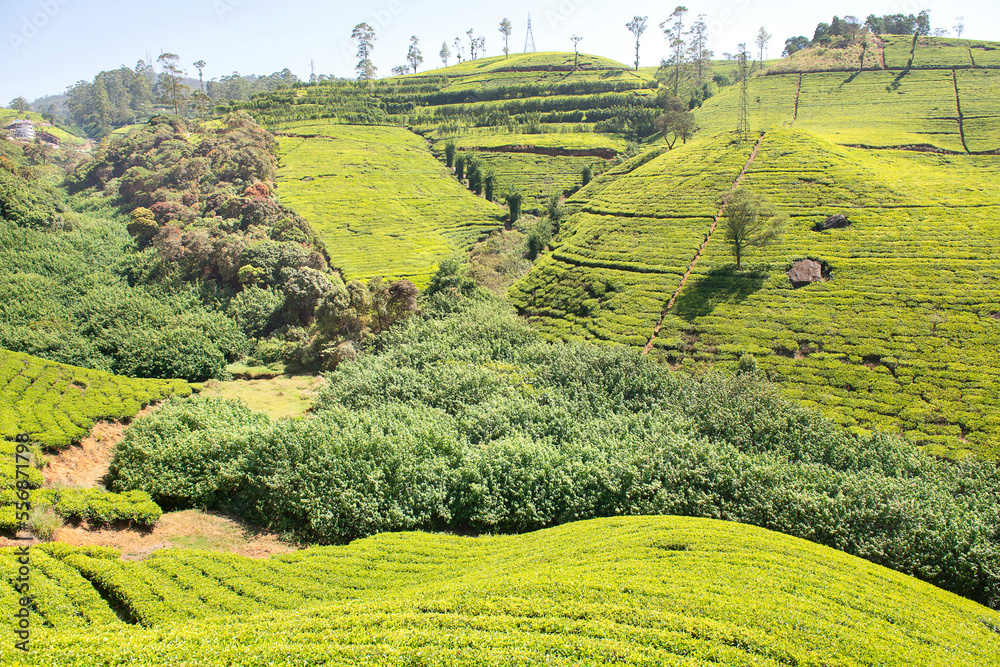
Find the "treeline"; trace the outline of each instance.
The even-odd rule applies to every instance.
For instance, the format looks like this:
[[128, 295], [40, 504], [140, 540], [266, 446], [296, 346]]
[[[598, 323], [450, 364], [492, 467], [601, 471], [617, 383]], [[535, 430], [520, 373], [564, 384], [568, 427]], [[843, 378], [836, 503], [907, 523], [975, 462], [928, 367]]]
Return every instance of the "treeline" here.
[[98, 73], [92, 81], [80, 81], [66, 89], [65, 95], [36, 104], [36, 110], [80, 129], [88, 136], [97, 138], [105, 136], [117, 128], [145, 122], [164, 109], [177, 107], [177, 111], [187, 117], [203, 115], [217, 105], [224, 105], [234, 100], [247, 100], [253, 95], [288, 89], [302, 82], [287, 68], [266, 76], [232, 74], [202, 82], [186, 78], [186, 72], [178, 66], [164, 62], [159, 73], [151, 63], [139, 60], [134, 68], [124, 67]]
[[811, 39], [804, 36], [791, 37], [786, 40], [784, 54], [789, 56], [798, 51], [813, 46], [822, 46], [834, 48], [843, 48], [865, 41], [868, 35], [890, 34], [895, 35], [930, 35], [929, 10], [924, 10], [916, 15], [893, 14], [881, 16], [869, 15], [863, 24], [857, 17], [851, 16], [840, 17], [835, 15], [830, 23], [822, 22], [818, 23]]
[[274, 422], [235, 403], [205, 399], [177, 402], [136, 423], [116, 450], [110, 476], [115, 490], [142, 489], [167, 506], [226, 508], [253, 522], [315, 542], [336, 543], [384, 531], [522, 532], [596, 516], [667, 514], [710, 517], [753, 524], [825, 544], [920, 578], [993, 607], [1000, 607], [1000, 480], [995, 464], [973, 460], [951, 463], [930, 458], [901, 439], [886, 435], [854, 436], [814, 413], [783, 400], [746, 357], [735, 375], [711, 374], [701, 379], [672, 373], [626, 348], [542, 342], [536, 332], [501, 303], [444, 296], [450, 291], [433, 289], [423, 317], [378, 339], [372, 352], [334, 371], [311, 419]]

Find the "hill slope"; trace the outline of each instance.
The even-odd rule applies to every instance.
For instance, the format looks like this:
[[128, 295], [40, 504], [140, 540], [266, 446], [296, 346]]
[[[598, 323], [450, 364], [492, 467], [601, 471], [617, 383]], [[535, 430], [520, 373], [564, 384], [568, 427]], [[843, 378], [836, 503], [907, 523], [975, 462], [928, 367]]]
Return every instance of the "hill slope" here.
[[[721, 231], [704, 246], [717, 207], [744, 163], [747, 148], [727, 144], [728, 135], [717, 136], [614, 171], [568, 200], [576, 209], [551, 252], [510, 293], [520, 310], [558, 336], [592, 338], [643, 346], [693, 258], [699, 259], [653, 344], [672, 365], [735, 360], [742, 352], [756, 355], [789, 395], [820, 407], [846, 425], [906, 430], [935, 451], [957, 455], [968, 450], [995, 457], [1000, 439], [1000, 378], [990, 370], [998, 366], [1000, 294], [995, 285], [998, 160], [990, 156], [932, 155], [907, 151], [870, 151], [835, 146], [806, 132], [778, 130], [767, 133], [741, 184], [767, 195], [794, 220], [781, 241], [750, 257], [759, 271], [736, 273]], [[807, 257], [827, 262], [832, 280], [795, 290], [784, 275], [793, 261]], [[848, 229], [816, 233], [811, 228], [833, 213], [845, 213], [853, 223]]]
[[429, 152], [423, 139], [403, 128], [332, 125], [318, 121], [285, 127], [280, 143], [278, 180], [282, 201], [309, 219], [328, 249], [332, 265], [342, 268], [352, 280], [381, 276], [388, 278], [407, 278], [424, 285], [440, 260], [467, 246], [500, 224], [501, 209], [466, 191]]
[[[509, 664], [790, 665], [1000, 665], [1000, 614], [905, 576], [811, 543], [735, 523], [668, 517], [636, 517], [587, 521], [516, 537], [463, 538], [413, 533], [385, 534], [340, 547], [316, 548], [263, 561], [206, 552], [167, 550], [139, 564], [73, 554], [54, 545], [55, 559], [36, 552], [40, 576], [38, 607], [57, 629], [43, 629], [43, 617], [34, 616], [33, 648], [25, 665], [295, 664], [319, 660], [345, 664]], [[79, 572], [98, 582], [123, 613], [153, 627], [132, 627], [118, 620]], [[53, 580], [76, 592], [72, 597], [47, 586]], [[4, 644], [0, 657], [11, 658], [11, 647]]]

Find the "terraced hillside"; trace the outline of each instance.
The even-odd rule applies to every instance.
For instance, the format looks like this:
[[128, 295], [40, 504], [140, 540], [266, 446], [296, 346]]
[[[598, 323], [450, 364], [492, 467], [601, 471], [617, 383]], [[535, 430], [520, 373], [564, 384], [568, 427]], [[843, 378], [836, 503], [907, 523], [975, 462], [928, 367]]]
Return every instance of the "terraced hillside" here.
[[655, 80], [649, 75], [634, 72], [621, 63], [584, 54], [575, 68], [572, 53], [539, 53], [480, 59], [424, 73], [373, 82], [371, 88], [346, 81], [331, 81], [260, 97], [245, 103], [235, 103], [226, 109], [246, 109], [266, 125], [279, 131], [308, 132], [300, 123], [324, 121], [335, 124], [407, 126], [431, 140], [436, 153], [441, 157], [446, 141], [455, 141], [459, 148], [480, 158], [487, 170], [495, 173], [498, 195], [513, 186], [525, 191], [527, 209], [539, 209], [551, 193], [563, 193], [580, 185], [582, 170], [588, 166], [603, 170], [604, 163], [629, 148], [623, 137], [638, 138], [639, 131], [652, 134], [652, 120], [658, 113], [655, 107]]
[[[414, 533], [383, 534], [341, 547], [314, 548], [260, 562], [225, 554], [180, 550], [160, 551], [144, 562], [121, 562], [110, 549], [73, 550], [57, 544], [31, 550], [37, 594], [32, 617], [32, 647], [24, 665], [305, 664], [498, 664], [789, 665], [1000, 665], [1000, 614], [916, 580], [809, 542], [734, 523], [669, 517], [594, 519], [521, 536], [468, 538]], [[4, 585], [0, 599], [13, 608], [13, 589]], [[14, 658], [9, 641], [0, 650], [5, 664]]]
[[[871, 151], [837, 146], [804, 132], [777, 129], [766, 134], [741, 184], [770, 197], [794, 222], [779, 242], [749, 257], [756, 270], [738, 273], [720, 231], [706, 246], [651, 348], [672, 364], [732, 362], [742, 353], [753, 353], [790, 396], [819, 407], [845, 425], [908, 432], [935, 452], [956, 455], [971, 451], [990, 456], [1000, 455], [1000, 357], [1000, 291], [997, 287], [1000, 161], [988, 156], [937, 155], [907, 151]], [[592, 338], [634, 345], [644, 344], [711, 226], [712, 212], [742, 163], [747, 148], [728, 144], [728, 134], [665, 154], [644, 165], [590, 186], [569, 201], [578, 208], [553, 250], [510, 292], [513, 301], [554, 336]], [[826, 262], [833, 274], [829, 281], [794, 290], [785, 274], [793, 261], [807, 257]], [[849, 228], [818, 233], [812, 227], [834, 213], [845, 213], [853, 224]], [[697, 178], [711, 162], [714, 180]], [[685, 177], [699, 184], [681, 187]]]
[[[436, 154], [443, 155], [448, 143], [453, 142], [456, 147], [456, 154], [478, 158], [487, 172], [491, 172], [496, 176], [497, 192], [502, 193], [513, 186], [520, 189], [526, 197], [525, 209], [540, 210], [551, 196], [567, 194], [582, 184], [582, 172], [589, 167], [594, 172], [603, 171], [608, 161], [627, 149], [627, 142], [617, 136], [588, 131], [571, 131], [530, 134], [497, 133], [495, 128], [481, 128], [472, 133], [435, 139], [432, 146]], [[569, 126], [569, 130], [580, 129]]]
[[308, 218], [327, 246], [332, 264], [344, 270], [350, 279], [375, 277], [408, 278], [423, 286], [440, 261], [502, 225], [502, 209], [466, 191], [428, 151], [425, 141], [406, 129], [391, 127], [333, 125], [327, 122], [317, 121], [284, 128], [280, 143], [278, 180], [282, 202]]
[[[558, 338], [584, 338], [643, 346], [675, 365], [696, 367], [735, 360], [741, 353], [754, 353], [790, 396], [820, 408], [848, 427], [906, 432], [934, 452], [958, 457], [970, 451], [992, 457], [1000, 455], [1000, 385], [995, 373], [1000, 293], [996, 290], [997, 184], [1000, 144], [999, 71], [956, 61], [956, 52], [992, 54], [997, 45], [927, 39], [919, 42], [911, 70], [787, 73], [753, 77], [749, 82], [750, 128], [767, 133], [741, 184], [767, 195], [795, 222], [780, 242], [751, 258], [758, 271], [736, 274], [721, 232], [707, 241], [718, 208], [748, 155], [749, 147], [727, 143], [739, 108], [739, 88], [724, 89], [695, 112], [702, 130], [694, 142], [662, 155], [650, 154], [612, 171], [567, 201], [574, 212], [551, 249], [509, 294], [521, 311]], [[832, 266], [833, 280], [794, 291], [784, 273], [793, 261], [808, 256]], [[854, 222], [849, 229], [815, 233], [811, 226], [840, 211]], [[899, 49], [909, 51], [913, 40], [885, 39], [886, 66], [901, 67]], [[672, 297], [675, 305], [658, 324]], [[677, 291], [689, 267], [692, 277]]]
[[[828, 72], [795, 72], [787, 59], [774, 68], [779, 74], [752, 77], [748, 83], [749, 119], [751, 129], [761, 130], [793, 124], [840, 144], [874, 147], [931, 147], [948, 151], [981, 153], [1000, 151], [1000, 105], [996, 103], [1000, 80], [999, 44], [959, 40], [922, 38], [913, 55], [913, 63], [909, 69], [911, 37], [884, 36], [885, 68]], [[732, 129], [738, 112], [739, 92], [734, 86], [707, 100], [696, 112], [701, 129], [708, 134]]]

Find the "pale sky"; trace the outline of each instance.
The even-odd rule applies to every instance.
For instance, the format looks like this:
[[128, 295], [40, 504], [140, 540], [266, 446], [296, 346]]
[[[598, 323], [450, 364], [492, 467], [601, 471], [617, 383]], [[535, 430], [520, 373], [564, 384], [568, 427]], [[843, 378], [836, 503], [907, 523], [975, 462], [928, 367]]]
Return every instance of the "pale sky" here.
[[[579, 50], [631, 64], [633, 57], [633, 38], [624, 25], [636, 14], [649, 17], [640, 52], [640, 65], [655, 65], [667, 52], [660, 25], [674, 9], [671, 5], [643, 0], [612, 2], [597, 0], [510, 0], [506, 2], [399, 0], [356, 1], [182, 0], [160, 3], [114, 0], [4, 0], [0, 20], [0, 106], [21, 94], [30, 101], [42, 95], [59, 93], [80, 79], [91, 80], [99, 71], [134, 65], [149, 52], [154, 59], [165, 50], [179, 55], [189, 75], [198, 77], [192, 62], [206, 60], [205, 80], [233, 73], [267, 74], [287, 67], [304, 80], [310, 76], [310, 61], [315, 60], [317, 73], [354, 77], [355, 45], [349, 36], [354, 26], [364, 20], [377, 31], [373, 57], [379, 76], [388, 76], [392, 67], [404, 64], [410, 36], [418, 36], [426, 70], [442, 65], [437, 55], [444, 39], [450, 44], [459, 36], [468, 54], [467, 30], [486, 37], [487, 56], [500, 54], [503, 45], [498, 23], [507, 16], [512, 22], [511, 52], [523, 51], [529, 12], [537, 50], [573, 50], [569, 39], [574, 33], [583, 37]], [[810, 38], [817, 22], [831, 20], [833, 14], [858, 16], [862, 21], [868, 14], [915, 13], [929, 8], [932, 28], [953, 28], [956, 16], [965, 16], [966, 38], [1000, 41], [1000, 3], [995, 0], [919, 0], [816, 2], [780, 2], [776, 0], [707, 0], [688, 5], [687, 23], [704, 13], [710, 29], [710, 47], [718, 54], [735, 51], [739, 41], [751, 45], [760, 26], [774, 35], [768, 49], [770, 57], [779, 56], [786, 37], [802, 34]]]

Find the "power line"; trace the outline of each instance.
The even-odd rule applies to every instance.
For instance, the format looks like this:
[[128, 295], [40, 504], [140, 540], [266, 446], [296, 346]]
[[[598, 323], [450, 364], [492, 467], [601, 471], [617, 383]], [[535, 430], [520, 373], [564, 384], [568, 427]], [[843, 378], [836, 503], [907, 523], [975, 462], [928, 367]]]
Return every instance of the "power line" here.
[[748, 143], [750, 140], [750, 133], [748, 117], [748, 82], [749, 74], [747, 52], [744, 44], [739, 44], [740, 50], [738, 56], [741, 81], [739, 116], [737, 132], [741, 143]]

